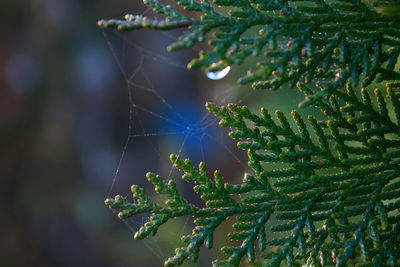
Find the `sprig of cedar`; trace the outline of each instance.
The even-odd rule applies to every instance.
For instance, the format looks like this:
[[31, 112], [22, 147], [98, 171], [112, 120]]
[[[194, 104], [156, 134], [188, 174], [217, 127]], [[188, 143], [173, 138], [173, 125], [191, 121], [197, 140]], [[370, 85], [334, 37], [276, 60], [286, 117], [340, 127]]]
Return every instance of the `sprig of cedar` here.
[[[120, 210], [118, 217], [122, 219], [141, 213], [148, 213], [152, 216], [135, 235], [135, 239], [142, 239], [157, 232], [160, 226], [172, 218], [183, 216], [192, 216], [196, 226], [190, 235], [182, 236], [185, 247], [177, 248], [174, 256], [165, 261], [166, 266], [178, 265], [187, 259], [196, 261], [202, 245], [210, 249], [213, 244], [213, 235], [218, 226], [230, 216], [236, 216], [232, 232], [228, 234], [228, 239], [242, 242], [238, 247], [233, 245], [220, 248], [229, 258], [214, 261], [215, 266], [237, 266], [245, 256], [252, 263], [258, 257], [262, 257], [268, 266], [292, 265], [306, 262], [309, 266], [326, 265], [334, 262], [338, 266], [347, 266], [355, 257], [366, 266], [400, 265], [400, 177], [400, 140], [399, 135], [400, 103], [394, 91], [389, 88], [387, 94], [394, 111], [393, 117], [388, 114], [387, 102], [379, 89], [374, 91], [377, 110], [373, 106], [368, 90], [361, 90], [362, 98], [358, 98], [350, 85], [345, 92], [336, 91], [330, 98], [329, 102], [316, 102], [327, 118], [321, 121], [309, 115], [307, 123], [295, 110], [291, 115], [297, 128], [291, 126], [288, 118], [281, 111], [276, 111], [274, 118], [264, 107], [259, 115], [252, 113], [247, 107], [231, 104], [222, 108], [208, 102], [207, 108], [221, 119], [220, 126], [233, 128], [229, 135], [238, 141], [238, 147], [248, 151], [249, 164], [254, 174], [245, 174], [242, 184], [224, 183], [222, 175], [217, 170], [212, 178], [203, 162], [197, 170], [188, 159], [183, 160], [171, 154], [171, 160], [176, 168], [184, 173], [181, 179], [194, 184], [194, 190], [206, 204], [204, 208], [195, 206], [180, 196], [173, 180], [167, 181], [159, 175], [148, 173], [147, 178], [154, 186], [157, 193], [166, 195], [168, 199], [164, 205], [152, 202], [139, 187], [132, 186], [133, 195], [136, 200], [133, 204], [120, 196], [105, 201], [109, 208]], [[313, 93], [304, 84], [298, 84], [299, 88], [306, 93]], [[265, 168], [276, 162], [280, 168]], [[241, 194], [241, 202], [232, 196]], [[278, 238], [272, 232], [281, 233]]]
[[[156, 0], [144, 0], [144, 3], [153, 9], [155, 13], [163, 15], [164, 19], [159, 20], [139, 15], [128, 14], [123, 19], [99, 20], [98, 25], [102, 28], [116, 28], [122, 31], [144, 28], [160, 30], [168, 30], [176, 28], [184, 28], [185, 30], [178, 40], [168, 47], [169, 52], [192, 46], [199, 42], [208, 41], [212, 49], [199, 52], [199, 58], [194, 59], [188, 64], [188, 68], [203, 68], [207, 71], [218, 71], [229, 65], [240, 64], [254, 56], [258, 61], [247, 73], [239, 79], [239, 83], [252, 83], [254, 89], [276, 89], [285, 84], [295, 86], [298, 81], [305, 83], [318, 82], [322, 85], [320, 90], [299, 105], [304, 106], [320, 98], [328, 97], [336, 90], [341, 89], [350, 79], [354, 87], [360, 83], [363, 88], [374, 82], [400, 80], [399, 70], [396, 66], [400, 52], [400, 16], [387, 16], [377, 13], [367, 1], [353, 0], [337, 0], [333, 1], [323, 0], [299, 1], [273, 0], [207, 0], [174, 0], [172, 5], [165, 5]], [[228, 8], [230, 12], [223, 12]]]

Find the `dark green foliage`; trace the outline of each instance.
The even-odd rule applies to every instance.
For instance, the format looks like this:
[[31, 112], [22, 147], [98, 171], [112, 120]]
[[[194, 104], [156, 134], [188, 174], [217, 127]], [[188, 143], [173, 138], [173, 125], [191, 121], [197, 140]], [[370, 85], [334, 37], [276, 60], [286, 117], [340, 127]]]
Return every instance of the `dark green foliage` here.
[[[216, 71], [229, 65], [242, 63], [246, 58], [254, 56], [260, 61], [238, 82], [245, 83], [252, 82], [255, 89], [276, 89], [286, 83], [293, 86], [299, 81], [307, 83], [318, 80], [323, 87], [301, 105], [307, 104], [311, 99], [329, 96], [350, 79], [353, 85], [358, 85], [361, 76], [363, 88], [375, 81], [392, 80], [400, 79], [400, 72], [395, 68], [400, 52], [400, 16], [384, 16], [376, 12], [371, 5], [367, 5], [358, 0], [342, 0], [330, 1], [314, 0], [310, 1], [260, 0], [214, 0], [212, 4], [207, 0], [175, 0], [176, 4], [188, 11], [201, 14], [199, 19], [191, 18], [169, 5], [164, 5], [155, 0], [143, 0], [157, 13], [165, 15], [165, 20], [156, 20], [140, 16], [126, 15], [124, 20], [102, 20], [98, 23], [101, 28], [117, 28], [121, 30], [129, 30], [139, 28], [150, 28], [163, 30], [181, 27], [187, 28], [178, 41], [168, 46], [170, 51], [192, 46], [207, 39], [212, 49], [200, 52], [200, 57], [189, 63], [188, 68], [201, 67], [210, 71]], [[225, 14], [215, 5], [231, 7], [231, 11]]]
[[[229, 136], [239, 140], [238, 147], [248, 151], [249, 165], [255, 172], [254, 177], [246, 173], [241, 185], [224, 184], [220, 173], [216, 172], [212, 181], [203, 162], [197, 170], [188, 159], [184, 161], [172, 155], [171, 160], [176, 168], [184, 172], [183, 180], [195, 183], [194, 189], [205, 202], [206, 208], [195, 207], [180, 197], [172, 180], [165, 182], [163, 178], [149, 172], [147, 179], [154, 184], [156, 192], [168, 195], [165, 207], [152, 203], [140, 189], [133, 185], [132, 190], [138, 204], [129, 203], [120, 196], [106, 200], [106, 204], [112, 209], [121, 209], [119, 217], [123, 219], [144, 212], [152, 214], [151, 218], [134, 236], [139, 240], [150, 234], [155, 234], [161, 224], [174, 217], [188, 215], [195, 216], [196, 227], [191, 235], [181, 237], [188, 247], [176, 249], [176, 255], [166, 261], [167, 267], [182, 263], [187, 257], [196, 261], [201, 244], [210, 249], [214, 231], [227, 217], [236, 215], [236, 222], [228, 238], [242, 242], [239, 246], [222, 247], [222, 251], [229, 256], [227, 260], [215, 261], [215, 265], [238, 265], [245, 255], [251, 263], [255, 260], [256, 250], [269, 266], [279, 266], [284, 263], [290, 265], [301, 262], [306, 263], [310, 266], [324, 265], [336, 262], [336, 266], [344, 266], [355, 257], [367, 265], [373, 263], [379, 266], [400, 264], [400, 198], [399, 162], [400, 158], [399, 117], [400, 104], [392, 89], [387, 90], [396, 114], [394, 118], [389, 117], [383, 95], [378, 89], [374, 91], [378, 110], [372, 107], [369, 93], [363, 89], [361, 101], [349, 85], [346, 92], [335, 92], [328, 102], [315, 102], [329, 118], [320, 121], [311, 116], [308, 119], [310, 128], [295, 110], [291, 114], [297, 128], [293, 128], [283, 113], [276, 111], [276, 118], [272, 117], [266, 109], [261, 109], [261, 115], [252, 114], [247, 107], [241, 107], [231, 104], [226, 108], [207, 103], [207, 108], [221, 119], [220, 124], [225, 127], [234, 127]], [[230, 196], [240, 194], [243, 201], [237, 202]], [[299, 84], [303, 92], [312, 93], [309, 89]], [[267, 224], [273, 215], [275, 224]], [[270, 168], [271, 164], [279, 164], [279, 168]], [[311, 135], [316, 135], [318, 142], [312, 140]]]
[[[190, 46], [207, 39], [212, 47], [190, 63], [188, 67], [201, 67], [209, 71], [219, 70], [228, 65], [241, 63], [247, 58], [255, 56], [261, 61], [238, 82], [245, 83], [252, 82], [255, 89], [277, 88], [284, 84], [294, 85], [305, 94], [305, 100], [298, 106], [311, 105], [320, 109], [322, 120], [309, 115], [307, 121], [294, 110], [289, 118], [279, 111], [273, 117], [265, 107], [259, 115], [234, 104], [222, 108], [207, 102], [207, 109], [221, 119], [220, 126], [231, 128], [230, 136], [238, 141], [238, 147], [247, 151], [252, 174], [245, 174], [242, 183], [237, 185], [226, 183], [218, 171], [211, 177], [204, 162], [196, 169], [189, 160], [183, 160], [172, 154], [171, 160], [175, 167], [184, 173], [181, 179], [195, 184], [194, 191], [201, 195], [206, 207], [198, 207], [179, 196], [175, 183], [150, 172], [146, 177], [155, 187], [156, 192], [167, 197], [165, 205], [155, 203], [147, 197], [142, 189], [132, 185], [135, 204], [120, 196], [105, 201], [109, 207], [120, 211], [118, 216], [123, 219], [142, 213], [152, 214], [149, 220], [135, 235], [135, 239], [142, 239], [157, 232], [160, 226], [170, 219], [181, 216], [193, 216], [195, 225], [191, 235], [181, 237], [186, 246], [175, 250], [175, 255], [165, 262], [166, 266], [177, 265], [188, 259], [196, 262], [201, 247], [212, 248], [214, 231], [229, 217], [237, 219], [227, 237], [233, 242], [220, 250], [228, 256], [224, 260], [214, 260], [214, 266], [238, 266], [244, 259], [272, 266], [325, 266], [334, 264], [340, 266], [400, 266], [400, 90], [398, 62], [400, 51], [400, 16], [394, 13], [399, 3], [349, 0], [324, 1], [238, 0], [214, 0], [213, 4], [206, 0], [175, 0], [176, 6], [164, 5], [155, 0], [144, 0], [156, 12], [166, 16], [162, 21], [127, 14], [124, 20], [99, 21], [99, 26], [128, 30], [138, 28], [149, 28], [163, 30], [181, 27], [187, 28], [178, 41], [169, 47], [171, 51]], [[386, 81], [387, 93], [377, 89], [371, 92], [364, 88], [372, 83]], [[190, 17], [177, 6], [202, 15], [197, 19]], [[227, 15], [217, 5], [231, 7]], [[392, 13], [386, 11], [393, 5]]]
[[[280, 248], [264, 254], [263, 258], [270, 259], [270, 266], [279, 266], [284, 259], [289, 264], [294, 264], [297, 259], [304, 259], [311, 266], [315, 266], [318, 262], [328, 264], [334, 258], [338, 266], [345, 266], [350, 258], [361, 257], [366, 262], [372, 262], [379, 266], [390, 264], [394, 266], [400, 264], [400, 216], [397, 210], [400, 206], [399, 149], [400, 140], [399, 135], [398, 112], [393, 122], [388, 115], [386, 104], [380, 91], [375, 89], [375, 96], [379, 110], [375, 111], [371, 104], [369, 95], [366, 90], [362, 91], [362, 101], [358, 99], [349, 85], [346, 92], [335, 92], [328, 103], [316, 103], [329, 118], [320, 122], [311, 116], [307, 118], [313, 131], [308, 130], [305, 123], [296, 111], [291, 112], [297, 128], [292, 130], [286, 117], [280, 111], [275, 112], [279, 123], [276, 123], [266, 109], [261, 109], [261, 116], [254, 115], [245, 107], [229, 105], [229, 110], [208, 104], [208, 108], [222, 119], [220, 124], [224, 126], [235, 127], [229, 136], [239, 140], [238, 147], [248, 150], [250, 167], [255, 171], [257, 181], [265, 185], [268, 190], [249, 198], [254, 203], [267, 203], [273, 206], [273, 212], [278, 223], [267, 230], [267, 245]], [[268, 232], [280, 232], [287, 233], [281, 238], [268, 240]], [[399, 105], [398, 99], [390, 89], [389, 94], [395, 111]], [[279, 162], [281, 167], [268, 170], [264, 167]], [[252, 130], [245, 121], [257, 124], [256, 130]], [[310, 134], [317, 135], [318, 143], [312, 141]], [[309, 92], [309, 89], [299, 84], [303, 91]]]

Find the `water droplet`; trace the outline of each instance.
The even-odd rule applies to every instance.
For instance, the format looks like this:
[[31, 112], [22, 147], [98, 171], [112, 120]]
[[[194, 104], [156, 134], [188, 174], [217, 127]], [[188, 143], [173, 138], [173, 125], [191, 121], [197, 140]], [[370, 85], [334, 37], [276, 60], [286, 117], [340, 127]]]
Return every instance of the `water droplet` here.
[[214, 80], [219, 80], [225, 77], [229, 72], [231, 68], [230, 66], [227, 66], [223, 69], [218, 71], [212, 72], [206, 72], [206, 75], [209, 79]]

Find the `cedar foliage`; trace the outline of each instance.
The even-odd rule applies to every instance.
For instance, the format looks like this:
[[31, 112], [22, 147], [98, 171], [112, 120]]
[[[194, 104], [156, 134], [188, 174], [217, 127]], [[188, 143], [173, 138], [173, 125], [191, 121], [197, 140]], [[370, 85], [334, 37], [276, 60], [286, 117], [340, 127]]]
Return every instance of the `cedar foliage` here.
[[[197, 169], [189, 159], [184, 160], [173, 154], [170, 158], [175, 167], [184, 173], [181, 179], [194, 184], [193, 190], [200, 195], [206, 207], [197, 207], [181, 197], [174, 182], [152, 173], [147, 173], [147, 178], [154, 186], [156, 192], [167, 197], [165, 205], [153, 202], [140, 187], [132, 186], [133, 203], [119, 195], [105, 201], [107, 206], [119, 211], [119, 218], [124, 219], [142, 213], [149, 213], [152, 217], [135, 233], [135, 239], [142, 239], [155, 234], [161, 225], [178, 216], [194, 216], [196, 226], [190, 235], [181, 236], [185, 246], [175, 250], [175, 255], [165, 261], [166, 266], [179, 265], [188, 259], [196, 262], [201, 247], [212, 248], [213, 234], [221, 223], [231, 216], [237, 218], [228, 237], [232, 242], [221, 249], [227, 258], [214, 260], [213, 266], [237, 266], [246, 260], [268, 266], [327, 266], [331, 265], [344, 266], [355, 264], [359, 266], [400, 266], [400, 107], [399, 92], [400, 16], [396, 11], [399, 7], [398, 1], [321, 0], [300, 1], [269, 0], [174, 0], [174, 5], [166, 5], [156, 0], [143, 0], [156, 13], [164, 15], [164, 21], [136, 15], [126, 15], [124, 20], [102, 20], [97, 23], [101, 28], [116, 28], [121, 31], [145, 28], [164, 30], [179, 28], [186, 29], [177, 41], [167, 48], [172, 51], [192, 46], [199, 42], [208, 41], [210, 49], [202, 52], [188, 64], [188, 68], [202, 68], [208, 71], [218, 71], [229, 65], [240, 64], [250, 57], [256, 57], [259, 61], [237, 82], [252, 83], [253, 89], [277, 89], [286, 83], [304, 92], [305, 98], [298, 108], [309, 105], [319, 108], [324, 115], [324, 120], [309, 116], [306, 121], [297, 111], [292, 111], [291, 118], [279, 111], [273, 116], [265, 107], [256, 115], [246, 107], [233, 104], [220, 107], [210, 103], [206, 104], [207, 109], [220, 118], [220, 126], [233, 128], [229, 135], [238, 141], [238, 147], [247, 151], [252, 174], [245, 174], [241, 184], [226, 183], [218, 170], [211, 177], [204, 162]], [[386, 82], [386, 93], [376, 88], [372, 93], [365, 88], [375, 82]], [[230, 11], [226, 13], [219, 6], [228, 6]], [[243, 197], [239, 201], [234, 196], [239, 194]]]

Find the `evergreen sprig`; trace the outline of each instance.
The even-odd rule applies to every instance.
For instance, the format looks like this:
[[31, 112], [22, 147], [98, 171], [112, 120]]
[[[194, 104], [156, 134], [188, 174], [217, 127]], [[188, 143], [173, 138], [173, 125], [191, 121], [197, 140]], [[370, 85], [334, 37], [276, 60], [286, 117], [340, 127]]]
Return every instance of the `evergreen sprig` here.
[[[130, 203], [121, 196], [117, 196], [113, 199], [107, 199], [106, 204], [113, 209], [119, 209], [118, 218], [125, 219], [140, 213], [152, 213], [150, 219], [135, 234], [135, 239], [142, 239], [157, 232], [158, 228], [172, 218], [189, 215], [195, 217], [194, 222], [197, 226], [192, 230], [192, 235], [182, 236], [182, 240], [188, 246], [175, 249], [175, 256], [170, 258], [165, 262], [166, 267], [180, 264], [188, 258], [193, 261], [197, 260], [200, 248], [203, 244], [206, 248], [212, 248], [214, 232], [219, 225], [230, 216], [238, 214], [255, 216], [259, 215], [258, 224], [247, 231], [247, 237], [240, 248], [231, 250], [234, 254], [228, 261], [237, 264], [246, 252], [254, 258], [253, 242], [258, 238], [265, 239], [264, 225], [272, 211], [272, 206], [267, 203], [253, 204], [239, 203], [233, 199], [231, 195], [247, 193], [257, 189], [263, 190], [262, 186], [251, 175], [246, 175], [241, 185], [235, 185], [224, 183], [222, 175], [218, 170], [214, 174], [214, 182], [210, 177], [205, 163], [201, 162], [197, 171], [189, 159], [183, 160], [172, 154], [170, 158], [176, 168], [184, 172], [183, 180], [197, 184], [194, 188], [195, 192], [201, 195], [201, 199], [205, 202], [206, 207], [202, 208], [194, 206], [179, 196], [173, 179], [166, 182], [161, 176], [151, 173], [147, 173], [147, 178], [155, 187], [155, 191], [160, 194], [165, 194], [168, 198], [164, 207], [154, 203], [144, 194], [143, 190], [135, 186], [131, 188], [137, 203]], [[237, 225], [238, 228], [244, 225]], [[240, 236], [244, 236], [243, 231]]]
[[[400, 103], [396, 94], [389, 87], [388, 94], [395, 113], [390, 117], [383, 95], [378, 88], [374, 91], [377, 108], [373, 107], [370, 95], [364, 88], [361, 92], [362, 99], [358, 98], [349, 84], [347, 92], [335, 91], [328, 102], [318, 101], [317, 104], [328, 119], [318, 120], [309, 115], [307, 124], [295, 110], [291, 113], [297, 129], [291, 126], [287, 117], [278, 110], [274, 119], [264, 107], [259, 115], [253, 114], [247, 107], [230, 104], [224, 108], [207, 102], [207, 108], [221, 119], [220, 126], [233, 128], [229, 135], [238, 141], [238, 147], [248, 151], [249, 165], [254, 172], [254, 176], [246, 174], [242, 184], [236, 185], [224, 183], [220, 172], [216, 171], [212, 182], [204, 163], [200, 163], [198, 171], [189, 160], [183, 160], [172, 154], [171, 160], [176, 168], [184, 172], [183, 180], [195, 183], [194, 191], [200, 194], [206, 208], [197, 207], [180, 197], [172, 180], [165, 182], [161, 176], [150, 173], [146, 176], [155, 187], [156, 192], [167, 195], [168, 199], [164, 207], [154, 203], [144, 194], [143, 190], [133, 186], [132, 191], [137, 203], [130, 203], [120, 196], [105, 201], [111, 209], [120, 209], [119, 217], [123, 219], [141, 213], [152, 213], [149, 221], [134, 235], [137, 240], [157, 232], [158, 228], [172, 218], [189, 215], [195, 217], [192, 234], [181, 238], [188, 246], [176, 249], [175, 256], [166, 261], [166, 267], [181, 264], [186, 258], [196, 261], [201, 245], [211, 249], [214, 232], [219, 225], [230, 216], [236, 216], [236, 223], [232, 225], [233, 231], [227, 235], [230, 240], [242, 242], [238, 247], [234, 245], [221, 248], [222, 252], [230, 256], [226, 259], [213, 261], [215, 266], [237, 266], [245, 255], [250, 262], [254, 262], [258, 253], [268, 266], [293, 265], [305, 263], [309, 266], [328, 265], [333, 262], [338, 266], [345, 266], [357, 257], [360, 266], [396, 266], [400, 264], [400, 166], [400, 140], [399, 135]], [[305, 94], [313, 92], [302, 84], [297, 85]], [[241, 194], [241, 202], [232, 196]], [[313, 141], [313, 134], [319, 141]], [[271, 168], [271, 164], [280, 166]]]
[[[146, 28], [161, 30], [186, 28], [180, 39], [169, 47], [170, 52], [208, 39], [211, 48], [189, 63], [189, 68], [200, 67], [208, 71], [216, 71], [232, 64], [241, 64], [246, 58], [255, 57], [260, 60], [239, 82], [250, 83], [257, 89], [275, 89], [287, 83], [304, 93], [305, 99], [299, 106], [311, 105], [320, 109], [322, 120], [310, 115], [306, 121], [296, 110], [289, 118], [278, 110], [273, 117], [265, 107], [259, 114], [252, 113], [249, 108], [232, 104], [220, 107], [208, 102], [206, 108], [220, 118], [220, 126], [232, 128], [229, 135], [238, 142], [238, 147], [247, 151], [252, 174], [245, 174], [241, 184], [226, 183], [218, 170], [211, 178], [204, 162], [196, 169], [191, 162], [172, 155], [170, 159], [176, 168], [184, 173], [181, 179], [194, 184], [194, 189], [205, 203], [204, 207], [194, 205], [180, 195], [174, 182], [152, 173], [147, 173], [147, 178], [154, 186], [156, 192], [167, 197], [165, 205], [154, 202], [138, 186], [131, 186], [135, 202], [131, 202], [120, 196], [105, 201], [108, 206], [118, 211], [121, 219], [144, 213], [151, 214], [150, 219], [135, 233], [135, 239], [142, 239], [154, 234], [170, 219], [182, 216], [193, 216], [195, 226], [191, 235], [181, 236], [185, 246], [176, 249], [175, 255], [164, 262], [166, 266], [179, 265], [188, 259], [196, 262], [201, 247], [212, 248], [214, 232], [229, 216], [237, 219], [228, 235], [231, 245], [220, 248], [227, 258], [213, 261], [215, 266], [237, 266], [245, 259], [271, 266], [325, 266], [334, 264], [338, 266], [400, 266], [400, 90], [398, 61], [400, 53], [400, 16], [393, 13], [400, 5], [394, 1], [324, 0], [298, 1], [270, 0], [198, 0], [174, 0], [175, 6], [161, 4], [156, 0], [144, 0], [154, 11], [165, 16], [164, 20], [151, 19], [142, 16], [128, 15], [123, 20], [100, 20], [99, 27], [123, 30]], [[386, 80], [387, 93], [382, 93], [379, 88], [370, 93], [366, 86]], [[219, 6], [231, 8], [229, 13]]]
[[[239, 64], [249, 57], [257, 57], [258, 63], [244, 76], [239, 79], [239, 83], [253, 83], [254, 89], [276, 89], [287, 83], [293, 87], [298, 82], [320, 81], [324, 86], [300, 106], [307, 105], [310, 99], [329, 96], [337, 89], [344, 86], [349, 79], [355, 87], [362, 76], [362, 88], [374, 82], [400, 80], [400, 73], [396, 65], [400, 52], [400, 16], [386, 16], [377, 12], [368, 1], [352, 0], [337, 0], [333, 1], [323, 0], [301, 1], [271, 0], [214, 0], [212, 4], [209, 0], [174, 0], [176, 6], [162, 4], [156, 0], [144, 0], [145, 4], [153, 8], [154, 12], [166, 16], [163, 21], [137, 15], [126, 15], [124, 20], [102, 20], [97, 23], [101, 28], [116, 28], [120, 30], [130, 30], [140, 28], [149, 28], [161, 30], [176, 28], [187, 28], [178, 41], [167, 47], [170, 52], [207, 40], [212, 49], [200, 52], [200, 57], [191, 61], [187, 67], [192, 68], [202, 67], [207, 71], [217, 71], [233, 64]], [[189, 17], [187, 11], [201, 14], [198, 18]], [[216, 6], [232, 8], [228, 14]], [[184, 13], [178, 6], [186, 10]]]

